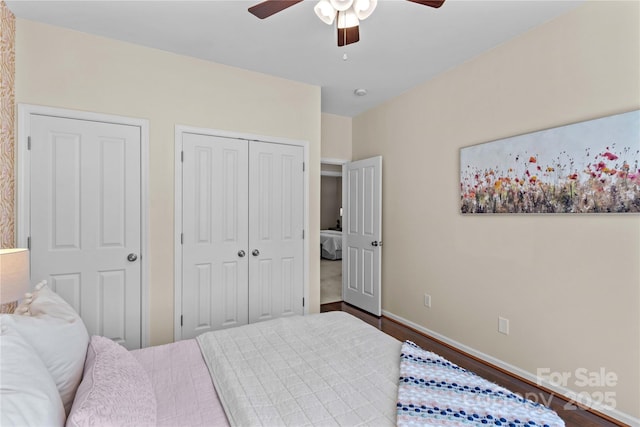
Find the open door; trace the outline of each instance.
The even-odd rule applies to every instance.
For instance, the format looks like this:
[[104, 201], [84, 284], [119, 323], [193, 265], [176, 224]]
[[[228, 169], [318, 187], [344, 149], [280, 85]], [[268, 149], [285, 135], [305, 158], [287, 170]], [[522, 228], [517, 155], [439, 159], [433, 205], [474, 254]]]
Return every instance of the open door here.
[[381, 218], [382, 212], [382, 156], [346, 163], [343, 167], [343, 293], [344, 301], [377, 316], [381, 316], [381, 268], [382, 236]]

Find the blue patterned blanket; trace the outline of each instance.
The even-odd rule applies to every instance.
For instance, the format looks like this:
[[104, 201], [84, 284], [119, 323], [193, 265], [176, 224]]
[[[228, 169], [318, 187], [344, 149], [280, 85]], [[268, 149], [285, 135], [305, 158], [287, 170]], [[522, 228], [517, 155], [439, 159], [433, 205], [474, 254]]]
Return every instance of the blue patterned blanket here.
[[402, 346], [397, 408], [397, 426], [507, 426], [549, 427], [564, 426], [564, 423], [555, 412], [541, 404], [524, 398], [452, 363], [434, 353], [422, 349], [410, 341], [406, 341]]

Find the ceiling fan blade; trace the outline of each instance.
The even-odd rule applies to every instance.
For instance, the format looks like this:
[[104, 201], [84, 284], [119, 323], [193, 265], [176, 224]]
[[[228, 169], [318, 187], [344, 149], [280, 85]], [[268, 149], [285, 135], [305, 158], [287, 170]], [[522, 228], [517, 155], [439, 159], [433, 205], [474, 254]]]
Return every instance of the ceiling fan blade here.
[[426, 6], [432, 7], [435, 8], [439, 8], [446, 1], [444, 0], [407, 0], [409, 1]]
[[358, 42], [359, 40], [359, 26], [353, 26], [355, 27], [343, 28], [338, 28], [338, 41], [337, 46], [343, 46]]
[[253, 6], [248, 9], [248, 11], [260, 19], [264, 19], [289, 7], [301, 2], [302, 0], [267, 0]]

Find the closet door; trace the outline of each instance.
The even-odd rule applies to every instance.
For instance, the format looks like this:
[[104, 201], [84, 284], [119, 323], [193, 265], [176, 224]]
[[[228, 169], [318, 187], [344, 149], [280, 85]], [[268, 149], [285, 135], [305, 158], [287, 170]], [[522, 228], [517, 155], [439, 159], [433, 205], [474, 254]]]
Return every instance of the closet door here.
[[207, 331], [237, 326], [248, 323], [248, 256], [247, 250], [248, 234], [248, 141], [196, 134], [184, 133], [183, 138], [183, 251], [182, 304], [183, 321], [182, 338], [190, 338]]
[[141, 129], [136, 126], [33, 114], [30, 118], [31, 155], [30, 195], [31, 283], [47, 280], [52, 289], [64, 298], [80, 315], [90, 334], [106, 336], [130, 349], [141, 348], [141, 268], [139, 258], [141, 243]]
[[304, 226], [303, 147], [252, 141], [249, 148], [249, 167], [250, 171], [249, 196], [249, 318], [250, 323], [269, 319], [303, 313], [303, 232]]

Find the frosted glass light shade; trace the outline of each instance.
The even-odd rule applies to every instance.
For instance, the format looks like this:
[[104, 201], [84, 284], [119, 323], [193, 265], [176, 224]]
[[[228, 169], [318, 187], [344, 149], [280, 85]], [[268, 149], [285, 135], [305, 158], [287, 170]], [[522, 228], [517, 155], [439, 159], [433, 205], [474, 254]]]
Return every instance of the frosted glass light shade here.
[[324, 22], [329, 25], [332, 25], [335, 19], [337, 13], [331, 4], [329, 0], [320, 0], [314, 8], [316, 15]]
[[353, 8], [355, 12], [358, 19], [363, 20], [367, 18], [372, 14], [375, 9], [377, 5], [377, 0], [355, 0], [354, 3]]
[[10, 303], [16, 301], [22, 297], [29, 287], [29, 253], [28, 249], [0, 249], [0, 304]]
[[351, 7], [354, 1], [355, 0], [330, 0], [332, 6], [338, 11], [345, 11]]
[[337, 26], [339, 29], [350, 28], [355, 27], [359, 25], [359, 20], [354, 11], [352, 9], [342, 12], [338, 12], [338, 17]]

